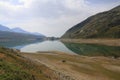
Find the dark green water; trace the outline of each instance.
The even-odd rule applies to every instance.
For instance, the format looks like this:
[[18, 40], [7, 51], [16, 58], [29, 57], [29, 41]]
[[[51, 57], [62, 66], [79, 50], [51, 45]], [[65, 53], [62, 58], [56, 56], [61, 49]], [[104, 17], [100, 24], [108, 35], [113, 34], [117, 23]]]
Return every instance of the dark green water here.
[[30, 52], [45, 51], [58, 51], [74, 54], [76, 54], [88, 56], [109, 56], [120, 57], [120, 46], [116, 47], [117, 46], [109, 46], [94, 44], [86, 44], [70, 43], [66, 43], [58, 41], [28, 41], [30, 42], [26, 41], [28, 42], [24, 41], [20, 41], [22, 42], [4, 42], [0, 43], [0, 46], [2, 46], [10, 48], [14, 48], [19, 49], [23, 52]]
[[64, 43], [64, 45], [72, 51], [78, 54], [88, 56], [109, 56], [120, 57], [120, 46], [116, 47], [118, 46], [109, 46], [94, 44], [85, 44], [71, 43]]

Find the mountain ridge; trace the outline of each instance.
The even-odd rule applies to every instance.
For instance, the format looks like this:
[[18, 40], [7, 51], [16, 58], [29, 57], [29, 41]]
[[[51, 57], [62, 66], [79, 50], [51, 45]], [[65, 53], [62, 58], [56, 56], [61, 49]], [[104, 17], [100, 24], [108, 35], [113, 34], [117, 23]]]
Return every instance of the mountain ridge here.
[[61, 38], [77, 38], [75, 39], [80, 38], [120, 38], [120, 34], [119, 36], [120, 32], [120, 5], [108, 11], [102, 12], [95, 15], [89, 17], [85, 20], [80, 23], [79, 23], [71, 28], [67, 31], [66, 32]]
[[7, 27], [0, 24], [0, 31], [11, 31], [10, 28]]
[[34, 33], [26, 31], [25, 30], [18, 27], [17, 27], [11, 29], [5, 26], [1, 25], [0, 26], [0, 31], [3, 31], [8, 32], [6, 31], [16, 33], [28, 34], [37, 36], [41, 36], [45, 37], [46, 36], [42, 34], [37, 32], [32, 32]]
[[28, 33], [29, 34], [31, 32], [28, 32], [18, 27], [17, 27], [10, 29], [14, 32], [21, 33]]
[[5, 42], [12, 41], [10, 42], [15, 42], [19, 41], [17, 42], [31, 41], [39, 41], [37, 40], [41, 41], [39, 40], [45, 40], [43, 39], [47, 36], [45, 36], [41, 34], [42, 35], [37, 35], [33, 33], [29, 32], [26, 31], [20, 28], [15, 28], [11, 29], [5, 26], [1, 25], [0, 26], [0, 42]]

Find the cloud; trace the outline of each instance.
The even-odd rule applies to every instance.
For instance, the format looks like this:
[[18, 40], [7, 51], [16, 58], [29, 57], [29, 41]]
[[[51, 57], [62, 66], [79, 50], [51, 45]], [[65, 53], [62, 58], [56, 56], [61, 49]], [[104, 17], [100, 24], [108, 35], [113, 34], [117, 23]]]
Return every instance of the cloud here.
[[91, 0], [28, 0], [0, 0], [0, 20], [1, 24], [3, 24], [8, 26], [11, 28], [16, 27], [20, 27], [24, 29], [29, 31], [34, 32], [36, 31], [44, 34], [48, 36], [61, 36], [67, 30], [74, 25], [80, 22], [85, 19], [91, 15], [98, 13], [96, 12], [101, 12], [109, 9], [119, 4], [118, 3], [118, 2], [109, 3], [97, 5], [92, 2], [89, 1]]
[[64, 0], [65, 5], [64, 3], [64, 5], [68, 8], [74, 10], [79, 10], [84, 8], [85, 7], [89, 7], [87, 5], [87, 1], [83, 0], [75, 0], [77, 1], [73, 0]]

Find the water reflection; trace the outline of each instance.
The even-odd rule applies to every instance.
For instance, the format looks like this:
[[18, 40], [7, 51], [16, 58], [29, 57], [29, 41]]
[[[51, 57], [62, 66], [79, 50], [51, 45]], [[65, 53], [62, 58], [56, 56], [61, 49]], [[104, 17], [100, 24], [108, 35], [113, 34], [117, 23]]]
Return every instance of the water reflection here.
[[43, 40], [38, 41], [36, 40], [34, 41], [12, 41], [4, 42], [0, 42], [0, 46], [10, 48], [15, 48], [20, 49], [25, 46], [28, 45], [36, 43], [43, 42]]
[[84, 44], [72, 43], [68, 43], [57, 41], [59, 40], [53, 41], [44, 41], [40, 40], [42, 41], [28, 41], [14, 42], [10, 42], [0, 43], [0, 45], [5, 47], [12, 48], [20, 49], [23, 52], [30, 52], [45, 51], [58, 51], [75, 54], [77, 53], [78, 54], [88, 56], [109, 56], [120, 57], [120, 45], [119, 47], [111, 46], [100, 45], [94, 44]]
[[24, 48], [19, 49], [23, 52], [31, 52], [44, 51], [58, 51], [62, 52], [71, 53], [73, 54], [75, 52], [73, 52], [66, 47], [62, 42], [56, 40], [54, 41], [46, 41], [33, 44], [28, 45], [23, 47]]
[[120, 46], [116, 47], [118, 46], [109, 46], [94, 44], [85, 44], [71, 43], [64, 43], [65, 46], [75, 53], [82, 55], [91, 56], [109, 56], [120, 57]]

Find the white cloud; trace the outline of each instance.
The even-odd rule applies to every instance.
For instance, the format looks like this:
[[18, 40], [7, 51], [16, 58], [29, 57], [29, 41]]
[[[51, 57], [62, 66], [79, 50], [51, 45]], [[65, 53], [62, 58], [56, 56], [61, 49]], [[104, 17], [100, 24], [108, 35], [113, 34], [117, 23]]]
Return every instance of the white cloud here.
[[88, 3], [84, 0], [64, 0], [65, 6], [70, 9], [77, 10], [83, 9], [84, 7], [88, 7], [86, 3]]
[[26, 30], [34, 32], [35, 31], [40, 32], [48, 36], [60, 36], [68, 29], [74, 25], [85, 19], [89, 16], [98, 12], [99, 12], [110, 9], [111, 8], [116, 5], [117, 5], [117, 3], [111, 4], [105, 3], [108, 5], [102, 5], [102, 7], [100, 6], [94, 7], [97, 5], [92, 5], [94, 4], [89, 2], [91, 1], [87, 0], [17, 0], [14, 2], [15, 0], [0, 0], [0, 20], [1, 24], [3, 24], [12, 27], [10, 28], [16, 27], [20, 27]]

